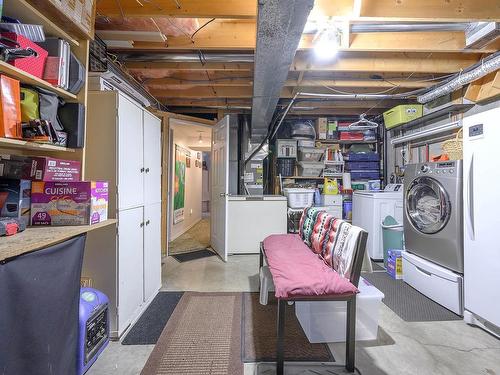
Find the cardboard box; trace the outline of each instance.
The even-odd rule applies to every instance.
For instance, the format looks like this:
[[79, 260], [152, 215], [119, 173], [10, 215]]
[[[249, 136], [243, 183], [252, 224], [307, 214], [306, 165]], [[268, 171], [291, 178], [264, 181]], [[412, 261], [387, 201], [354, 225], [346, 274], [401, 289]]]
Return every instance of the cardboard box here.
[[48, 225], [56, 226], [67, 225], [82, 225], [95, 224], [107, 220], [108, 202], [108, 182], [100, 181], [81, 181], [77, 182], [32, 182], [31, 209], [31, 224], [35, 226]]
[[316, 120], [316, 135], [317, 139], [325, 139], [327, 138], [328, 126], [328, 119], [323, 117], [321, 117]]
[[31, 187], [31, 180], [15, 179], [0, 179], [0, 217], [10, 217], [19, 219], [23, 221], [25, 225], [28, 225], [30, 221]]
[[387, 271], [387, 272], [392, 278], [397, 279], [402, 279], [403, 277], [402, 258], [402, 250], [388, 250]]
[[14, 179], [31, 179], [32, 171], [34, 167], [35, 163], [33, 159], [28, 157], [11, 155], [5, 154], [7, 155], [0, 155], [0, 177]]
[[57, 159], [48, 157], [36, 157], [32, 159], [36, 162], [31, 178], [36, 181], [56, 181], [75, 182], [80, 181], [81, 171], [81, 163], [78, 161]]

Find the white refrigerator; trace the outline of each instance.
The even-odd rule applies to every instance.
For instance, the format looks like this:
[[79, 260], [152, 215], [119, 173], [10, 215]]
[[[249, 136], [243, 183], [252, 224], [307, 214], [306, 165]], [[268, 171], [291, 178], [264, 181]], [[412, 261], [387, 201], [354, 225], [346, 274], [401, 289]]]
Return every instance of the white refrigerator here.
[[500, 183], [500, 169], [499, 165], [500, 153], [500, 109], [498, 107], [464, 118], [463, 123], [464, 149], [464, 277], [464, 288], [465, 306], [464, 319], [467, 323], [477, 325], [500, 337], [500, 200], [498, 194]]

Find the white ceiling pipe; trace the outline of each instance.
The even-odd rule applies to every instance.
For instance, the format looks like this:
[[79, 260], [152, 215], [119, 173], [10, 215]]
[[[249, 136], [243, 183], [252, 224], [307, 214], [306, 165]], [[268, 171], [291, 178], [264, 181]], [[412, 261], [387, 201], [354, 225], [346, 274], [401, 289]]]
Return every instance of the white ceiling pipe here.
[[445, 83], [439, 84], [426, 93], [418, 96], [417, 101], [423, 104], [445, 95], [454, 91], [469, 83], [478, 79], [490, 73], [500, 69], [500, 53], [496, 51], [496, 53], [482, 60], [478, 63], [468, 68], [464, 71], [456, 74], [452, 79]]
[[448, 123], [434, 128], [421, 131], [391, 139], [391, 144], [394, 145], [406, 142], [413, 140], [418, 139], [445, 132], [458, 128], [462, 127], [461, 121], [453, 121], [455, 122]]

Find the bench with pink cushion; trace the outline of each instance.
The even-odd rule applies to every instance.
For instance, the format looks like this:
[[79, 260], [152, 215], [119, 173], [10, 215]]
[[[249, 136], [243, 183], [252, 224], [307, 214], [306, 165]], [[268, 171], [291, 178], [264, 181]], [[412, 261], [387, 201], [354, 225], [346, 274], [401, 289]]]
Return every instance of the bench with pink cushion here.
[[284, 234], [267, 236], [261, 244], [260, 266], [267, 265], [272, 276], [275, 289], [275, 295], [278, 300], [278, 309], [277, 374], [282, 375], [284, 371], [284, 352], [285, 310], [288, 301], [347, 301], [346, 370], [354, 372], [355, 351], [356, 295], [368, 234], [359, 228], [355, 227], [344, 221], [332, 217], [323, 211], [319, 211], [313, 208], [305, 208], [300, 223], [299, 234]]

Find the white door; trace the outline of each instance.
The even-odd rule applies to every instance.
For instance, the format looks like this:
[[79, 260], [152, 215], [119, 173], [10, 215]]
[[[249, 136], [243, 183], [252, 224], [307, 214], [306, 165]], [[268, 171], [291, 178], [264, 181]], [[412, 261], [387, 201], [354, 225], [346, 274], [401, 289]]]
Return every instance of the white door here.
[[143, 301], [143, 233], [144, 229], [143, 208], [139, 207], [131, 209], [119, 211], [118, 216], [119, 221], [118, 234], [119, 251], [118, 256], [118, 327], [120, 335], [136, 316]]
[[149, 300], [158, 291], [161, 286], [161, 203], [144, 206], [144, 219], [145, 223], [144, 230], [144, 301]]
[[465, 309], [474, 313], [500, 327], [500, 311], [498, 303], [500, 296], [500, 249], [498, 243], [498, 233], [500, 226], [500, 202], [496, 196], [497, 192], [496, 188], [500, 183], [500, 169], [496, 160], [500, 135], [500, 127], [497, 122], [500, 117], [500, 107], [468, 117], [463, 119], [464, 147], [464, 258]]
[[227, 212], [228, 174], [228, 168], [229, 150], [228, 146], [229, 134], [229, 116], [225, 116], [213, 129], [212, 144], [212, 158], [211, 163], [212, 167], [211, 180], [211, 205], [212, 210], [211, 215], [211, 243], [213, 248], [220, 256], [225, 261], [227, 261], [227, 236], [226, 232], [227, 224]]
[[119, 210], [143, 205], [144, 196], [143, 195], [144, 174], [143, 153], [143, 110], [136, 104], [122, 95], [119, 95], [118, 124], [118, 190]]
[[161, 202], [161, 120], [147, 111], [144, 111], [144, 142], [144, 166], [145, 170], [144, 175], [144, 205]]

